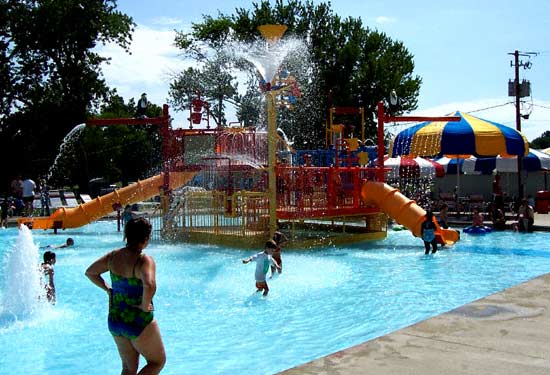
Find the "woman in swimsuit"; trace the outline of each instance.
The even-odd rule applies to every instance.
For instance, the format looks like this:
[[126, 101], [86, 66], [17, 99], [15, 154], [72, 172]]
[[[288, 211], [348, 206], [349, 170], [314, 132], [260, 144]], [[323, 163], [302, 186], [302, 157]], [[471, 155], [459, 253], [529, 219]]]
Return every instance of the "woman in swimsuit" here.
[[[144, 217], [129, 220], [124, 229], [126, 242], [126, 247], [111, 252], [103, 256], [90, 265], [85, 274], [94, 284], [108, 293], [109, 297], [109, 305], [108, 326], [116, 344], [122, 361], [122, 374], [137, 374], [140, 353], [146, 359], [147, 365], [142, 368], [139, 374], [159, 374], [166, 362], [165, 351], [157, 321], [153, 318], [153, 297], [156, 291], [155, 263], [152, 257], [141, 253], [148, 244], [151, 232], [151, 225]], [[110, 271], [111, 286], [103, 279], [102, 274]]]

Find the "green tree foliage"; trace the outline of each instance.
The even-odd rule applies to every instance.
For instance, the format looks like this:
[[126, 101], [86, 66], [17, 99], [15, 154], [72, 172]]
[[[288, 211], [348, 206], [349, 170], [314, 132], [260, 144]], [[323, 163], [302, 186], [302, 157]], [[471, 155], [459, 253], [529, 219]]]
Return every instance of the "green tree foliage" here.
[[[124, 186], [130, 182], [149, 177], [154, 174], [159, 173], [162, 162], [162, 141], [158, 126], [154, 125], [135, 126], [119, 125], [112, 125], [103, 127], [85, 127], [82, 132], [76, 135], [77, 139], [65, 144], [57, 160], [49, 183], [57, 186], [72, 185], [77, 181], [81, 190], [88, 191], [88, 181], [97, 178], [101, 178], [107, 183], [120, 183]], [[133, 98], [126, 104], [123, 98], [113, 93], [100, 108], [96, 118], [132, 118], [136, 111], [136, 106]], [[157, 105], [150, 103], [145, 113], [147, 117], [158, 117], [162, 115], [162, 109]]]
[[536, 149], [544, 149], [550, 147], [550, 131], [545, 131], [541, 136], [536, 138], [530, 143], [530, 147]]
[[[200, 62], [207, 58], [209, 50], [221, 51], [224, 47], [236, 41], [253, 42], [259, 38], [258, 26], [265, 24], [285, 24], [288, 28], [284, 38], [297, 37], [306, 42], [308, 53], [293, 54], [281, 65], [296, 76], [303, 94], [292, 115], [284, 110], [279, 113], [279, 124], [295, 141], [298, 147], [318, 147], [324, 144], [324, 130], [329, 108], [334, 106], [351, 107], [362, 107], [366, 108], [367, 137], [376, 136], [376, 105], [381, 100], [386, 100], [393, 89], [401, 100], [396, 114], [416, 109], [421, 79], [413, 74], [414, 66], [413, 57], [401, 42], [393, 40], [383, 33], [364, 27], [361, 20], [351, 17], [344, 19], [334, 14], [329, 3], [315, 4], [311, 1], [292, 0], [288, 1], [277, 0], [274, 4], [267, 1], [252, 4], [252, 10], [239, 8], [231, 15], [219, 14], [217, 18], [205, 16], [202, 22], [193, 24], [191, 33], [179, 32], [175, 43], [184, 51], [186, 56]], [[249, 79], [247, 95], [236, 96], [236, 101], [241, 107], [236, 110], [242, 120], [245, 115], [247, 106], [255, 105], [257, 99], [251, 100], [255, 81]], [[336, 122], [348, 122], [358, 125], [358, 118], [336, 118]], [[306, 56], [297, 72], [291, 68], [300, 66], [299, 58]], [[360, 136], [357, 126], [354, 136]], [[238, 64], [227, 66], [235, 69]], [[239, 100], [250, 100], [245, 104]], [[250, 122], [253, 114], [247, 117]]]
[[169, 102], [173, 105], [176, 110], [188, 110], [191, 100], [200, 94], [203, 100], [208, 101], [211, 105], [211, 113], [217, 125], [223, 125], [227, 122], [225, 115], [226, 102], [236, 105], [234, 98], [237, 94], [238, 85], [234, 76], [229, 73], [227, 65], [229, 62], [226, 56], [219, 52], [212, 58], [207, 58], [203, 59], [201, 68], [190, 68], [178, 74], [170, 85], [169, 94], [171, 98]]
[[[84, 122], [90, 109], [108, 94], [108, 89], [102, 76], [100, 65], [108, 61], [93, 50], [100, 43], [113, 42], [128, 50], [134, 25], [131, 18], [116, 10], [116, 0], [90, 0], [82, 1], [64, 0], [16, 1], [0, 0], [0, 91], [3, 95], [0, 99], [0, 157], [4, 160], [13, 160], [4, 168], [3, 179], [9, 179], [19, 172], [34, 177], [45, 174], [55, 158], [62, 139], [76, 125]], [[6, 187], [6, 180], [2, 180], [2, 187]]]

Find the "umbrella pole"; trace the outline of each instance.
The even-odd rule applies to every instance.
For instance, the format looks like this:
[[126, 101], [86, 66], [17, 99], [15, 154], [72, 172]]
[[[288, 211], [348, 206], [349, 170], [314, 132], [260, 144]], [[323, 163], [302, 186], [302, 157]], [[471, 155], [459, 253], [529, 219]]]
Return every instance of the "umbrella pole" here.
[[457, 156], [456, 160], [457, 168], [457, 178], [456, 195], [456, 196], [457, 201], [460, 194], [460, 170], [459, 159]]
[[461, 212], [460, 201], [460, 169], [459, 158], [457, 157], [456, 156], [457, 174], [457, 178], [456, 193], [455, 197], [456, 205], [457, 217], [460, 217]]

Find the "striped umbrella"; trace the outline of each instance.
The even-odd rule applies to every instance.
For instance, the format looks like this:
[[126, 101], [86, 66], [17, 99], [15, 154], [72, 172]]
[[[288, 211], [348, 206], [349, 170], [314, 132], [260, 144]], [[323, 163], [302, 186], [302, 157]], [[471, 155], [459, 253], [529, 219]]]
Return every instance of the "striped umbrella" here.
[[[434, 161], [442, 165], [447, 175], [453, 175], [457, 174], [457, 170], [459, 170], [461, 174], [465, 173], [470, 174], [475, 174], [475, 158], [470, 157], [465, 159], [449, 158], [450, 157], [442, 156], [444, 157], [436, 158]], [[471, 160], [469, 159], [473, 159], [473, 163]], [[468, 160], [468, 163], [465, 161]]]
[[[498, 156], [499, 157], [481, 158], [470, 157], [465, 159], [453, 159], [444, 157], [434, 160], [444, 167], [446, 174], [457, 174], [457, 165], [459, 165], [461, 173], [474, 174], [491, 174], [495, 171], [500, 172], [508, 172], [517, 173], [517, 157], [505, 158]], [[550, 156], [538, 150], [531, 149], [528, 155], [523, 157], [522, 162], [523, 170], [529, 172], [533, 172], [546, 170], [550, 170]]]
[[388, 178], [419, 178], [436, 176], [434, 177], [443, 177], [445, 173], [443, 166], [436, 162], [431, 160], [419, 157], [414, 158], [402, 157], [389, 158], [388, 156], [385, 156], [384, 161], [384, 167], [391, 168], [387, 175]]
[[390, 151], [390, 156], [400, 156], [404, 155], [415, 156], [429, 156], [444, 155], [454, 158], [465, 158], [473, 155], [477, 157], [503, 155], [501, 156], [527, 155], [529, 148], [527, 140], [521, 133], [516, 130], [494, 122], [481, 119], [458, 111], [453, 115], [462, 118], [457, 122], [423, 122], [400, 132], [394, 139]]
[[[457, 159], [463, 159], [472, 156], [495, 156], [499, 155], [507, 157], [515, 155], [527, 155], [529, 150], [528, 140], [516, 130], [494, 122], [478, 118], [468, 114], [457, 111], [453, 116], [461, 117], [460, 121], [454, 122], [423, 122], [400, 132], [394, 139], [390, 148], [390, 156], [404, 155], [413, 156], [445, 156]], [[460, 186], [459, 172], [457, 175], [457, 192], [459, 192]]]

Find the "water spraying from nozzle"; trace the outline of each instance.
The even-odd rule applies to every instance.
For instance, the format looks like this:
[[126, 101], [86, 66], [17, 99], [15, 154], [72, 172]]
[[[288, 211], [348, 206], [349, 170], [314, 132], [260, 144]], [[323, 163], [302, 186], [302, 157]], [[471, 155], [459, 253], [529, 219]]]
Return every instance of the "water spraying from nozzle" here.
[[45, 297], [45, 291], [39, 270], [39, 255], [38, 246], [34, 244], [31, 232], [26, 226], [22, 225], [19, 230], [19, 233], [15, 244], [5, 258], [4, 263], [6, 279], [2, 297], [2, 310], [0, 316], [0, 323], [5, 323], [5, 321], [17, 321], [31, 319], [48, 304]]

